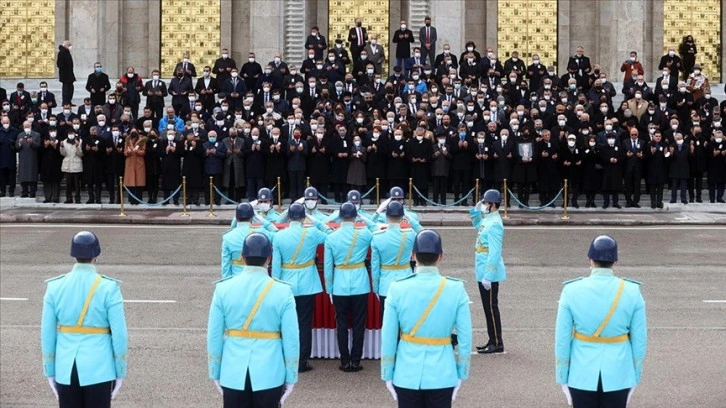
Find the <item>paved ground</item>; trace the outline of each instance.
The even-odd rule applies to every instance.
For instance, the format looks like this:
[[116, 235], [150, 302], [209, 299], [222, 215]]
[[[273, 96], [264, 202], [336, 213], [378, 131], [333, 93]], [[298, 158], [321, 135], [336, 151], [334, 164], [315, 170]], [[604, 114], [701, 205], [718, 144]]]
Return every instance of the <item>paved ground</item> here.
[[[509, 227], [504, 252], [510, 278], [503, 286], [501, 299], [506, 355], [472, 357], [471, 379], [465, 382], [455, 407], [565, 407], [565, 401], [554, 381], [553, 328], [561, 281], [587, 273], [585, 252], [593, 235], [607, 232], [618, 238], [621, 248], [619, 273], [645, 282], [642, 288], [647, 302], [650, 337], [643, 382], [634, 397], [632, 407], [724, 407], [726, 367], [726, 303], [708, 303], [703, 300], [726, 300], [726, 270], [723, 266], [724, 226], [658, 227]], [[99, 235], [104, 249], [98, 265], [101, 272], [123, 280], [122, 289], [126, 300], [172, 300], [176, 303], [126, 303], [126, 312], [130, 332], [129, 375], [115, 407], [215, 407], [222, 403], [206, 373], [205, 327], [213, 280], [218, 277], [218, 252], [223, 226], [171, 226], [101, 225], [89, 227]], [[0, 229], [0, 381], [0, 407], [53, 407], [53, 398], [42, 375], [39, 340], [39, 323], [44, 289], [43, 280], [69, 270], [68, 242], [81, 225], [1, 224]], [[379, 362], [366, 360], [361, 374], [345, 374], [338, 371], [334, 360], [314, 361], [315, 370], [302, 376], [288, 407], [394, 407], [379, 377]], [[441, 228], [446, 252], [443, 268], [452, 276], [471, 280], [473, 230], [466, 228]], [[485, 323], [473, 282], [467, 284], [471, 298], [477, 345], [484, 342]]]

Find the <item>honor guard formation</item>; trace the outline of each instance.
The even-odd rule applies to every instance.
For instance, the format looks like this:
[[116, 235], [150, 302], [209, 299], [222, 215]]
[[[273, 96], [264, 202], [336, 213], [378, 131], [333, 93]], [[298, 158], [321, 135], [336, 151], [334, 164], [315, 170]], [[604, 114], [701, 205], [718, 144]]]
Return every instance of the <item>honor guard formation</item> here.
[[[311, 371], [315, 308], [332, 309], [340, 371], [351, 374], [364, 369], [363, 359], [379, 357], [368, 355], [363, 343], [372, 341], [366, 329], [371, 320], [382, 322], [379, 335], [381, 379], [399, 407], [451, 407], [464, 380], [469, 380], [472, 350], [477, 354], [504, 354], [504, 347], [498, 297], [507, 272], [503, 258], [504, 226], [499, 211], [502, 199], [499, 190], [487, 190], [469, 213], [476, 233], [473, 251], [473, 271], [487, 325], [487, 334], [475, 349], [467, 282], [446, 276], [440, 268], [445, 255], [444, 244], [436, 231], [421, 228], [416, 214], [403, 208], [404, 191], [396, 186], [373, 214], [361, 209], [361, 192], [352, 189], [339, 209], [328, 216], [317, 209], [319, 194], [313, 186], [304, 190], [303, 197], [280, 214], [271, 209], [271, 190], [260, 188], [255, 202], [238, 204], [231, 229], [223, 235], [221, 250], [221, 278], [214, 285], [207, 330], [208, 374], [221, 395], [224, 407], [279, 407], [290, 397], [301, 373]], [[568, 404], [575, 407], [625, 407], [640, 381], [647, 342], [645, 306], [638, 282], [614, 276], [613, 268], [618, 259], [617, 242], [607, 235], [594, 238], [588, 252], [591, 275], [565, 282], [558, 308], [555, 340], [556, 382], [561, 385]], [[108, 407], [117, 396], [127, 372], [127, 329], [119, 281], [99, 274], [95, 266], [102, 247], [95, 234], [84, 231], [73, 236], [70, 255], [77, 261], [70, 272], [47, 281], [41, 328], [44, 373], [61, 407]]]

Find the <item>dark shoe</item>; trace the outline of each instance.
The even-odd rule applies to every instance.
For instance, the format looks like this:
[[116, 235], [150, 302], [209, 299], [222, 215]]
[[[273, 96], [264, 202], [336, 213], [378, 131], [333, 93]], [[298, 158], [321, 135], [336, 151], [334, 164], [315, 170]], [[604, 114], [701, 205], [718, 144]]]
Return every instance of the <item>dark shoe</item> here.
[[504, 350], [503, 346], [496, 347], [495, 345], [491, 344], [485, 348], [480, 350], [478, 348], [477, 352], [480, 354], [487, 354], [502, 353], [505, 351]]
[[41, 203], [50, 203], [51, 201], [52, 200], [46, 199]]
[[64, 201], [64, 204], [72, 204], [73, 202], [72, 200], [68, 200], [68, 199]]
[[573, 208], [578, 208], [580, 207], [577, 202], [573, 202], [572, 205]]
[[6, 192], [0, 192], [0, 198], [4, 197], [6, 196]]
[[664, 207], [663, 203], [661, 202], [659, 202], [657, 206], [658, 206], [659, 209], [663, 209]]
[[651, 207], [652, 209], [656, 209], [657, 207], [658, 206], [654, 203], [651, 203]]
[[491, 345], [490, 343], [485, 344], [487, 345], [481, 346], [476, 346], [476, 348], [477, 352], [481, 351], [485, 349]]
[[179, 204], [179, 202], [175, 200], [173, 203], [174, 205], [178, 206]]
[[29, 196], [29, 198], [36, 198], [36, 194], [34, 193], [30, 193]]
[[8, 195], [7, 196], [11, 198], [14, 197], [14, 192], [8, 192]]
[[109, 204], [115, 204], [115, 201], [112, 199], [110, 199], [109, 202]]
[[627, 208], [631, 208], [635, 206], [632, 203], [628, 202], [627, 202], [625, 206]]
[[697, 198], [696, 201], [698, 203], [702, 203], [703, 202], [701, 198]]
[[677, 203], [676, 202], [676, 200], [672, 200], [668, 203], [673, 204]]
[[100, 197], [99, 199], [97, 199], [95, 200], [95, 204], [102, 204]]
[[621, 205], [617, 204], [613, 204], [613, 207], [619, 209], [623, 208], [622, 207]]
[[95, 203], [95, 199], [90, 199], [84, 204], [93, 204]]
[[313, 367], [308, 363], [310, 362], [306, 361], [302, 363], [299, 366], [298, 372], [301, 373], [307, 372], [313, 370]]
[[604, 204], [602, 208], [603, 209], [607, 209], [609, 206], [609, 204]]
[[634, 203], [633, 206], [635, 208], [641, 208], [641, 207], [638, 203]]
[[350, 372], [358, 372], [362, 370], [363, 370], [363, 366], [360, 365], [360, 362], [355, 362], [350, 365], [349, 373]]
[[26, 193], [21, 193], [20, 198], [28, 198], [28, 194]]
[[345, 363], [341, 363], [338, 369], [344, 372], [350, 372], [351, 370], [351, 363], [349, 362]]
[[682, 204], [687, 205], [688, 203], [688, 201], [682, 201]]
[[717, 202], [720, 203], [726, 203], [726, 201], [722, 199], [718, 199]]
[[59, 199], [55, 199], [51, 201], [54, 203], [59, 203], [60, 202]]

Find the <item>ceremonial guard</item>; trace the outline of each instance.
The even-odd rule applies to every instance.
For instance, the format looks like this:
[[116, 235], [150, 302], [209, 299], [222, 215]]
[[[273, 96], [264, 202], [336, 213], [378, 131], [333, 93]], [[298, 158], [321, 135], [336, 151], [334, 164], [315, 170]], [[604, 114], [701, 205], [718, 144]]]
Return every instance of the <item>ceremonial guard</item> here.
[[416, 233], [423, 229], [419, 221], [418, 215], [413, 211], [405, 209], [405, 195], [402, 188], [397, 186], [391, 188], [389, 192], [389, 198], [383, 201], [379, 206], [373, 219], [374, 222], [381, 222], [380, 217], [385, 213], [389, 203], [395, 201], [400, 202], [404, 207], [404, 216], [403, 220], [406, 221], [404, 225], [408, 224]]
[[591, 272], [589, 277], [582, 277], [565, 282], [559, 302], [555, 334], [556, 380], [562, 387], [569, 405], [576, 407], [601, 407], [624, 408], [629, 403], [636, 386], [640, 383], [643, 364], [647, 347], [647, 329], [645, 303], [640, 290], [640, 282], [614, 276], [612, 267], [618, 260], [617, 242], [611, 237], [602, 234], [593, 240], [588, 251], [588, 255]]
[[44, 372], [61, 408], [97, 408], [110, 407], [112, 399], [116, 397], [127, 374], [127, 331], [123, 305], [123, 300], [118, 281], [96, 273], [95, 262], [101, 251], [99, 240], [92, 232], [81, 231], [72, 238], [70, 255], [77, 260], [71, 272], [49, 280], [44, 298], [41, 325], [41, 340]]
[[257, 194], [257, 213], [260, 218], [265, 219], [270, 222], [277, 222], [279, 218], [279, 214], [272, 208], [273, 204], [273, 198], [271, 190], [265, 187], [259, 190]]
[[246, 266], [240, 274], [219, 281], [216, 286], [210, 308], [207, 338], [209, 377], [213, 380], [218, 390], [222, 394], [225, 408], [255, 407], [264, 408], [278, 408], [291, 393], [298, 378], [299, 334], [293, 294], [290, 285], [268, 277], [267, 268], [272, 252], [271, 243], [267, 237], [259, 233], [254, 233], [246, 237], [241, 251]]
[[[378, 225], [372, 221], [372, 215], [363, 210], [361, 206], [362, 204], [362, 196], [358, 190], [350, 190], [347, 194], [346, 201], [352, 203], [356, 207], [357, 213], [357, 219], [366, 224], [370, 229], [374, 231], [378, 229]], [[336, 210], [328, 216], [325, 223], [335, 223], [340, 222], [339, 210]]]
[[486, 319], [488, 336], [488, 341], [486, 345], [476, 347], [479, 353], [487, 354], [504, 352], [502, 337], [500, 314], [498, 304], [499, 285], [506, 279], [506, 271], [502, 256], [502, 250], [504, 234], [504, 227], [499, 211], [502, 196], [498, 190], [490, 189], [485, 192], [481, 201], [476, 207], [470, 210], [470, 215], [474, 228], [478, 230], [475, 246], [475, 273]]
[[312, 219], [318, 228], [303, 228], [303, 222], [306, 216], [304, 207], [298, 203], [293, 203], [288, 210], [287, 215], [290, 221], [287, 228], [277, 233], [273, 244], [272, 267], [272, 277], [283, 280], [291, 285], [296, 305], [298, 325], [300, 330], [300, 349], [299, 372], [306, 372], [312, 370], [312, 366], [307, 362], [311, 355], [312, 339], [312, 322], [315, 304], [315, 295], [322, 292], [322, 286], [316, 263], [317, 246], [325, 243], [328, 229], [325, 225], [316, 220]]
[[[444, 256], [440, 236], [433, 230], [422, 230], [415, 238], [413, 251], [417, 262], [416, 273], [392, 283], [388, 291], [387, 304], [383, 319], [381, 346], [381, 378], [400, 408], [423, 408], [428, 407], [449, 408], [455, 398], [462, 381], [468, 379], [472, 341], [472, 325], [468, 298], [463, 281], [441, 276], [438, 266]], [[458, 330], [458, 353], [454, 352], [450, 336], [453, 329]]]
[[322, 222], [326, 220], [327, 217], [328, 216], [318, 210], [317, 207], [319, 203], [319, 195], [317, 189], [314, 187], [307, 187], [304, 191], [303, 203], [308, 216]]
[[240, 203], [236, 209], [236, 222], [231, 229], [223, 235], [221, 250], [221, 275], [223, 279], [236, 275], [241, 272], [245, 264], [241, 257], [241, 250], [247, 236], [256, 232], [266, 236], [272, 242], [272, 233], [276, 232], [277, 228], [268, 221], [264, 219], [260, 219], [262, 223], [256, 226], [252, 224], [255, 214], [252, 205], [248, 203]]
[[[370, 291], [370, 281], [365, 262], [372, 237], [372, 233], [367, 228], [356, 228], [354, 224], [357, 214], [355, 206], [351, 203], [345, 203], [340, 206], [339, 214], [342, 221], [339, 229], [327, 236], [325, 243], [324, 260], [324, 273], [326, 290], [335, 308], [338, 346], [340, 351], [341, 359], [340, 370], [347, 372], [356, 372], [364, 368], [359, 364], [362, 357], [368, 295]], [[349, 317], [351, 315], [353, 332], [352, 346], [349, 350], [348, 336]]]
[[388, 224], [386, 228], [375, 232], [371, 243], [371, 275], [374, 293], [378, 295], [381, 305], [381, 313], [384, 314], [385, 302], [389, 287], [393, 282], [411, 275], [411, 257], [416, 233], [410, 228], [402, 227], [401, 223], [404, 213], [403, 205], [395, 200], [388, 204], [386, 212]]

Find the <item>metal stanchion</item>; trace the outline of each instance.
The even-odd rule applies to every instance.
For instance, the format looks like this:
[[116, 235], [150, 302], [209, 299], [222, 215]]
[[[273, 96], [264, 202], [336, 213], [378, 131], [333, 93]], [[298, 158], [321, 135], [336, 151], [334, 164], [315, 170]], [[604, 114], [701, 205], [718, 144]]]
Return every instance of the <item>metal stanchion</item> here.
[[480, 188], [480, 182], [479, 178], [477, 178], [475, 184], [475, 198], [474, 202], [475, 204], [479, 202]]
[[506, 220], [510, 218], [508, 215], [508, 196], [507, 179], [503, 179], [503, 194], [504, 202], [503, 200], [504, 208], [504, 214], [502, 218]]
[[409, 178], [409, 209], [412, 209], [413, 203], [413, 179], [411, 178]]
[[306, 188], [309, 188], [311, 186], [310, 182], [310, 178], [309, 175], [306, 179]]
[[182, 176], [182, 199], [183, 213], [180, 215], [183, 217], [187, 217], [191, 215], [187, 212], [187, 201], [186, 196], [187, 198], [186, 189], [186, 176]]
[[376, 178], [376, 205], [380, 205], [380, 187], [379, 178]]
[[214, 197], [215, 199], [214, 188], [213, 178], [211, 175], [209, 178], [209, 195], [210, 199], [209, 206], [209, 212], [208, 217], [217, 217], [215, 216], [213, 207], [214, 205]]
[[278, 207], [278, 211], [280, 211], [282, 210], [281, 191], [281, 177], [277, 177], [277, 187]]
[[119, 196], [120, 212], [119, 216], [121, 217], [125, 217], [127, 216], [125, 212], [124, 205], [124, 196], [123, 191], [124, 193], [124, 188], [123, 177], [119, 177]]
[[561, 218], [563, 220], [569, 220], [568, 211], [568, 180], [566, 179], [564, 180], [563, 195], [563, 214]]

